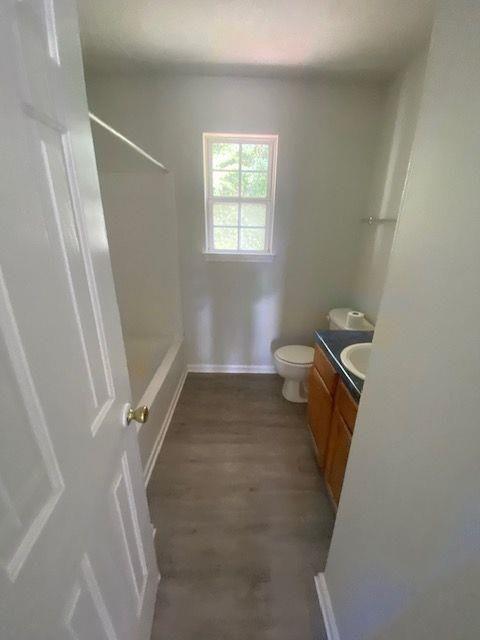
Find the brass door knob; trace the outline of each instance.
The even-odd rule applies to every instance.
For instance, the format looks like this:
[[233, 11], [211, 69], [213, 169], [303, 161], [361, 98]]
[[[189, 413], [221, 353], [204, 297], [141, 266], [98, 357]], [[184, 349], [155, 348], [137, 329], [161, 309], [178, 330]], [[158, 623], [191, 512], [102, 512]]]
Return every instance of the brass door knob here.
[[141, 424], [145, 423], [148, 419], [149, 415], [149, 408], [146, 406], [140, 406], [134, 409], [130, 407], [127, 412], [126, 421], [128, 425], [133, 420]]

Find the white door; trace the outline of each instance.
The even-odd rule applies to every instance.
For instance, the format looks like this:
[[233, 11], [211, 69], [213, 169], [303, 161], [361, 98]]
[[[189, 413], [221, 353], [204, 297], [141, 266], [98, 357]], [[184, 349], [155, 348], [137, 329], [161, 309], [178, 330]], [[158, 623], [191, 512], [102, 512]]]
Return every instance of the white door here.
[[158, 577], [150, 523], [134, 427], [123, 426], [124, 405], [131, 397], [113, 283], [85, 97], [77, 17], [73, 0], [0, 0], [0, 417], [0, 640], [146, 640], [149, 636]]

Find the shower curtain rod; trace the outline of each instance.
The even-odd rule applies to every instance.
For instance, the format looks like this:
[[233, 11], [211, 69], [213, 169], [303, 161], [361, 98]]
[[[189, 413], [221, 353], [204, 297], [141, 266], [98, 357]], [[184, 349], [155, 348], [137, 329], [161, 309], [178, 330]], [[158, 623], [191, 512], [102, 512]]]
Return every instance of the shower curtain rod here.
[[153, 157], [141, 148], [98, 117], [93, 113], [89, 111], [89, 118], [103, 128], [116, 137], [135, 151], [151, 162], [157, 166], [165, 173], [169, 172], [167, 168], [160, 162]]

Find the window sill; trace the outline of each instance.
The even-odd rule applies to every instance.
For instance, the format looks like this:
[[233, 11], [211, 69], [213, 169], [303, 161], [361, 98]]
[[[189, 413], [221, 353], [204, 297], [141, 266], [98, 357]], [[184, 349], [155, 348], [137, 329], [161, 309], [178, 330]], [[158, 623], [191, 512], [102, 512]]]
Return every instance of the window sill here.
[[208, 261], [215, 262], [273, 262], [275, 255], [274, 253], [239, 253], [219, 252], [203, 251], [204, 258]]

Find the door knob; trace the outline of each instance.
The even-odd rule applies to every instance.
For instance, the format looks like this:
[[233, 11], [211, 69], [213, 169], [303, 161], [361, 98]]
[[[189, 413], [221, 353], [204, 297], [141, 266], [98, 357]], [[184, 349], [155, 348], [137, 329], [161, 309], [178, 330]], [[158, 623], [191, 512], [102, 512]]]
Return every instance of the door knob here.
[[127, 426], [133, 420], [141, 424], [145, 423], [148, 419], [149, 415], [149, 410], [148, 406], [140, 406], [134, 409], [130, 407], [127, 412], [126, 418]]

